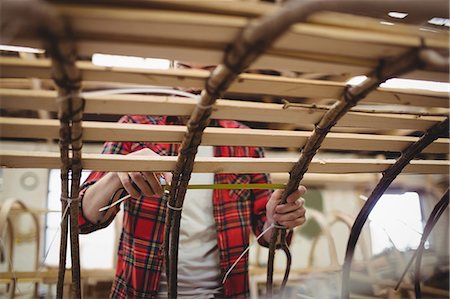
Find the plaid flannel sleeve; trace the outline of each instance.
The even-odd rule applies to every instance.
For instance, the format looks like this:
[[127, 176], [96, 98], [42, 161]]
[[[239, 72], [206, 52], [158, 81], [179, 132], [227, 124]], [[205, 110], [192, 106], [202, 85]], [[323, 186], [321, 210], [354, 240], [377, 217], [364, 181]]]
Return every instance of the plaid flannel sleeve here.
[[[106, 174], [107, 172], [93, 171], [82, 185], [80, 189], [80, 196], [81, 200], [79, 216], [78, 220], [79, 222], [79, 230], [81, 234], [86, 234], [103, 228], [109, 225], [113, 220], [115, 216], [120, 209], [120, 206], [118, 205], [105, 211], [103, 216], [101, 220], [97, 223], [93, 223], [86, 218], [83, 212], [83, 205], [85, 192]], [[116, 154], [125, 155], [131, 152], [131, 148], [132, 144], [123, 142], [105, 142], [103, 147], [102, 154]], [[118, 192], [112, 196], [110, 202], [119, 198], [125, 195], [127, 193], [124, 191], [120, 193], [118, 189]], [[118, 122], [125, 123], [132, 122], [128, 116], [124, 116]]]

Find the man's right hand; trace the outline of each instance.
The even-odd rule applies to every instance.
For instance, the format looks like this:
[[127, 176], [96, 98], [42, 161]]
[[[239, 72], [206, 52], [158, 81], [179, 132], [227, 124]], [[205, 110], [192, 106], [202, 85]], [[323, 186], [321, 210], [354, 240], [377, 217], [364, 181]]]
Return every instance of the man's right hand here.
[[[116, 172], [124, 188], [128, 194], [135, 198], [138, 198], [143, 195], [146, 196], [159, 196], [163, 195], [164, 190], [160, 182], [160, 178], [162, 175], [168, 184], [172, 181], [172, 173], [168, 172], [162, 173], [158, 173], [147, 171], [142, 171], [140, 172]], [[128, 154], [135, 156], [159, 156], [158, 154], [147, 148], [145, 148], [138, 151]]]

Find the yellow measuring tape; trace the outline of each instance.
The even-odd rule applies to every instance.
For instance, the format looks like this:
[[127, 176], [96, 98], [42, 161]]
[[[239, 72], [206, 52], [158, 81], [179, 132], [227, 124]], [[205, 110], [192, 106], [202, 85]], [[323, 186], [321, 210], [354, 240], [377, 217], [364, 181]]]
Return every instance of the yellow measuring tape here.
[[[264, 190], [271, 189], [285, 189], [287, 184], [271, 184], [267, 183], [263, 184], [259, 184], [255, 183], [256, 184], [191, 184], [187, 186], [187, 189], [195, 190], [196, 189], [220, 189], [224, 190], [243, 189], [266, 189]], [[126, 195], [113, 203], [107, 206], [100, 208], [99, 211], [104, 211], [112, 207], [129, 198], [130, 198], [130, 195]], [[164, 185], [165, 193], [168, 194], [170, 186], [169, 184]]]
[[[263, 184], [258, 184], [254, 183], [256, 184], [188, 184], [187, 189], [225, 189], [229, 190], [236, 189], [284, 189], [286, 188], [286, 184], [271, 184], [267, 183]], [[170, 187], [170, 185], [166, 185], [166, 188]]]

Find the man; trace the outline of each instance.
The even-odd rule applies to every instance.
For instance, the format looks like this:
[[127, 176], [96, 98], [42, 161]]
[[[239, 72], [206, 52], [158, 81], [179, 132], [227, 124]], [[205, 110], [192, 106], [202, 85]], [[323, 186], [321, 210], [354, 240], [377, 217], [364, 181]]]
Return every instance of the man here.
[[[303, 186], [290, 195], [286, 204], [278, 206], [283, 191], [279, 190], [272, 193], [267, 190], [188, 190], [183, 207], [180, 234], [178, 277], [178, 293], [180, 298], [248, 298], [248, 257], [243, 258], [232, 271], [222, 285], [224, 275], [238, 257], [249, 245], [249, 237], [250, 227], [257, 236], [275, 222], [290, 229], [303, 224], [305, 220], [305, 211], [301, 197], [307, 190]], [[81, 233], [87, 233], [106, 226], [112, 221], [119, 208], [114, 207], [105, 212], [99, 212], [100, 208], [120, 198], [128, 193], [132, 197], [124, 202], [124, 218], [118, 253], [118, 263], [111, 298], [167, 298], [167, 282], [164, 269], [164, 253], [162, 249], [167, 202], [162, 200], [163, 189], [159, 179], [162, 175], [168, 183], [171, 179], [171, 173], [160, 174], [149, 172], [92, 172], [82, 187], [82, 206], [79, 220]], [[178, 155], [179, 144], [157, 144], [145, 142], [106, 142], [103, 150], [103, 154], [117, 154], [139, 156]], [[214, 183], [268, 183], [270, 178], [265, 174], [197, 174], [193, 173], [190, 183]], [[200, 146], [197, 156], [234, 157], [263, 157], [262, 149], [253, 147], [231, 147], [227, 146], [207, 147]], [[123, 116], [119, 122], [158, 125], [183, 125], [185, 120], [181, 117]], [[211, 125], [227, 128], [242, 128], [246, 126], [234, 121], [211, 121]], [[271, 233], [271, 229], [259, 240], [262, 245], [267, 246]], [[194, 68], [210, 69], [211, 66], [198, 66]]]

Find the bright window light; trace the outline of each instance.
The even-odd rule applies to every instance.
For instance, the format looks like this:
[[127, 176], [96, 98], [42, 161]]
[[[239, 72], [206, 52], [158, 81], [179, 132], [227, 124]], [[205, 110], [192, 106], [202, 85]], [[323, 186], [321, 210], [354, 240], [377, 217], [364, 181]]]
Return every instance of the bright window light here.
[[36, 54], [46, 52], [42, 49], [39, 49], [27, 47], [14, 46], [6, 45], [0, 45], [0, 50], [7, 51], [17, 52], [32, 53], [36, 53]]
[[136, 68], [155, 69], [168, 69], [170, 66], [170, 61], [165, 59], [146, 58], [140, 57], [131, 56], [111, 55], [95, 53], [92, 57], [92, 63], [99, 66], [116, 67]]
[[363, 81], [367, 79], [367, 76], [357, 76], [350, 78], [346, 83], [346, 84], [351, 85], [358, 85], [362, 83]]
[[381, 87], [392, 88], [418, 89], [426, 89], [435, 91], [446, 92], [450, 92], [450, 85], [449, 83], [430, 81], [417, 80], [407, 79], [393, 78], [380, 85]]
[[[109, 269], [113, 268], [113, 258], [116, 250], [115, 245], [115, 236], [114, 225], [112, 224], [105, 228], [87, 235], [80, 235], [80, 259], [81, 267], [85, 269]], [[61, 213], [53, 212], [48, 214], [46, 218], [45, 241], [44, 245], [45, 251], [48, 255], [45, 261], [45, 266], [58, 266], [59, 260], [59, 248], [61, 231], [58, 229], [61, 221]], [[51, 210], [61, 210], [61, 204], [60, 200], [61, 190], [60, 170], [51, 170], [49, 177], [48, 208]], [[90, 172], [82, 171], [81, 183], [85, 180]], [[67, 258], [67, 267], [71, 267], [70, 258]], [[67, 255], [70, 256], [70, 250]]]
[[431, 24], [439, 26], [445, 26], [450, 27], [450, 20], [445, 18], [441, 18], [435, 17], [428, 21], [429, 24]]
[[[431, 81], [418, 80], [408, 79], [395, 78], [387, 80], [379, 86], [384, 88], [407, 89], [415, 89], [428, 90], [440, 92], [450, 92], [450, 83]], [[363, 82], [368, 77], [364, 76], [356, 76], [345, 82], [350, 85], [357, 85]]]
[[417, 247], [420, 243], [421, 236], [423, 232], [422, 220], [419, 196], [416, 192], [407, 192], [402, 194], [386, 194], [381, 197], [369, 216], [372, 245], [373, 254], [378, 254], [387, 248], [391, 248], [394, 244], [397, 249], [403, 251]]
[[393, 18], [402, 19], [404, 19], [407, 15], [408, 17], [408, 13], [401, 12], [397, 12], [391, 11], [393, 12], [389, 12], [388, 15]]

